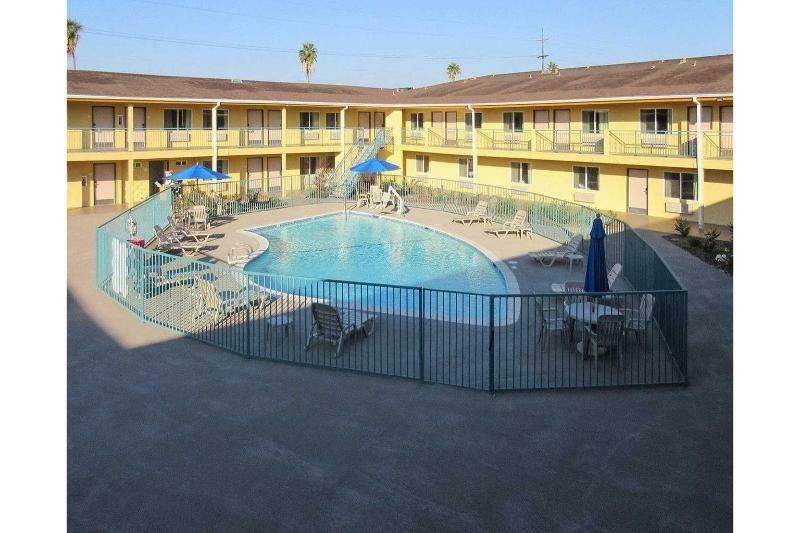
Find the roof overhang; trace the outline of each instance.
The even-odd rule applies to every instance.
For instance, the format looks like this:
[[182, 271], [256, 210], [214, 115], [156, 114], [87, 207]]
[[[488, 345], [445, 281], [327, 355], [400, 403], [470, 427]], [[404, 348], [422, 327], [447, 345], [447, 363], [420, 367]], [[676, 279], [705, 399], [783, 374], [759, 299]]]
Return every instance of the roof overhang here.
[[493, 107], [524, 106], [547, 106], [590, 103], [622, 103], [652, 101], [678, 101], [689, 100], [693, 98], [704, 99], [719, 99], [728, 100], [733, 98], [733, 93], [699, 93], [697, 94], [629, 96], [577, 99], [532, 100], [499, 102], [464, 102], [460, 103], [424, 102], [377, 103], [359, 102], [332, 102], [281, 100], [194, 98], [168, 97], [114, 96], [67, 94], [67, 100], [84, 101], [151, 102], [207, 104], [212, 105], [218, 102], [235, 105], [278, 105], [285, 106], [372, 107], [397, 108], [422, 107], [462, 107], [469, 106], [486, 108]]

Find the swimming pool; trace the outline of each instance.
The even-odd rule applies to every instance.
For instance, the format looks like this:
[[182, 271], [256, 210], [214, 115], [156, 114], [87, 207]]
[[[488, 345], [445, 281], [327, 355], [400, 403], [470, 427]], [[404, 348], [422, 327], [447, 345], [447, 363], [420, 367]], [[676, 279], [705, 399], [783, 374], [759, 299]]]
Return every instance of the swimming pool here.
[[256, 228], [248, 230], [270, 241], [268, 250], [245, 266], [247, 272], [318, 279], [325, 279], [418, 287], [432, 289], [489, 294], [505, 294], [509, 291], [506, 278], [496, 265], [481, 251], [461, 240], [417, 224], [372, 215], [353, 213], [346, 216], [341, 212], [317, 217]]

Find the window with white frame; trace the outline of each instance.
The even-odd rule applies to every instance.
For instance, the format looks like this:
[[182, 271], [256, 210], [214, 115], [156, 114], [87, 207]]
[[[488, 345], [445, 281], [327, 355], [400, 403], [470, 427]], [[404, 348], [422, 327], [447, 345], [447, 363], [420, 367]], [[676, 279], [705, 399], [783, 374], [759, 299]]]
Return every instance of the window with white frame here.
[[511, 183], [522, 184], [526, 185], [530, 183], [529, 163], [525, 162], [512, 162], [510, 166], [511, 174]]
[[602, 133], [608, 126], [608, 110], [582, 110], [582, 131], [585, 133]]
[[176, 160], [176, 167], [180, 167], [185, 166], [187, 165], [187, 161], [185, 160]]
[[599, 168], [595, 167], [579, 166], [573, 166], [574, 189], [597, 191], [599, 190]]
[[666, 198], [685, 200], [696, 200], [696, 174], [685, 172], [664, 172], [664, 194]]
[[473, 166], [473, 158], [459, 158], [459, 178], [467, 179], [471, 179], [474, 177]]
[[191, 110], [187, 109], [164, 109], [164, 129], [191, 129]]
[[523, 112], [503, 112], [503, 127], [504, 131], [522, 132], [524, 125], [524, 116]]
[[[228, 160], [218, 159], [217, 162], [217, 167], [216, 171], [228, 175], [229, 164]], [[202, 163], [207, 169], [212, 169], [212, 160], [206, 160]]]
[[425, 155], [416, 155], [416, 172], [419, 174], [427, 174], [429, 171], [429, 167], [430, 161], [429, 156]]
[[672, 117], [672, 109], [640, 109], [640, 122], [641, 132], [646, 133], [667, 133], [671, 131]]
[[[467, 112], [464, 116], [465, 131], [472, 131], [472, 112]], [[482, 125], [482, 112], [475, 112], [475, 129], [481, 129]]]
[[299, 113], [300, 123], [300, 128], [305, 129], [318, 129], [320, 124], [320, 116], [319, 112], [313, 111], [303, 111]]
[[[222, 109], [217, 109], [217, 130], [227, 130], [229, 123], [229, 114], [228, 110]], [[203, 129], [212, 129], [212, 110], [207, 109], [203, 111]]]
[[339, 117], [340, 119], [339, 113], [335, 113], [327, 112], [326, 115], [326, 129], [339, 129]]
[[318, 168], [318, 164], [319, 160], [316, 156], [300, 156], [300, 175], [312, 175], [316, 174]]
[[410, 118], [411, 130], [422, 130], [424, 127], [424, 113], [419, 112], [419, 113], [415, 112], [410, 114]]

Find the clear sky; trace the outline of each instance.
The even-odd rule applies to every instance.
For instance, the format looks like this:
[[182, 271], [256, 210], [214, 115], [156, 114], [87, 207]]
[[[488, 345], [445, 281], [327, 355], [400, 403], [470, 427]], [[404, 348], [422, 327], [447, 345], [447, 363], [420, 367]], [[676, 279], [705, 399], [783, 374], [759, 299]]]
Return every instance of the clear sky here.
[[539, 69], [539, 38], [542, 27], [547, 38], [544, 52], [561, 67], [566, 67], [728, 53], [732, 52], [732, 2], [708, 0], [637, 1], [603, 0], [584, 1], [464, 0], [455, 1], [413, 0], [375, 2], [336, 0], [245, 0], [241, 1], [177, 0], [69, 0], [67, 13], [85, 26], [77, 52], [79, 69], [286, 81], [305, 81], [296, 54], [306, 40], [314, 43], [320, 55], [311, 81], [388, 87], [420, 86], [447, 81], [445, 70], [451, 59], [460, 64], [463, 77]]

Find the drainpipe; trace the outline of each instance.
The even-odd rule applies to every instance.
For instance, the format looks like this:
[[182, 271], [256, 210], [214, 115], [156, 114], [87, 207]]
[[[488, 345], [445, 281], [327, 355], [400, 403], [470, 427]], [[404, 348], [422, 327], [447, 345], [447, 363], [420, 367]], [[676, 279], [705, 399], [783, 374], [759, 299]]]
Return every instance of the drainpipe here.
[[211, 123], [212, 127], [212, 170], [217, 172], [218, 150], [217, 123], [217, 111], [221, 104], [221, 101], [217, 101], [215, 105], [212, 109]]
[[344, 162], [345, 154], [345, 149], [346, 145], [345, 138], [345, 132], [346, 130], [345, 125], [345, 121], [346, 111], [350, 106], [344, 106], [340, 111], [340, 139], [343, 170], [345, 167], [345, 160]]
[[466, 107], [470, 110], [471, 114], [472, 136], [471, 141], [471, 145], [473, 168], [473, 178], [477, 184], [478, 173], [477, 150], [477, 131], [475, 119], [475, 111], [472, 104], [468, 104]]
[[691, 99], [696, 107], [696, 114], [695, 129], [697, 137], [696, 148], [696, 161], [698, 184], [698, 192], [697, 196], [698, 208], [698, 225], [701, 231], [704, 229], [704, 180], [703, 155], [703, 143], [704, 137], [702, 133], [702, 105], [696, 96]]

